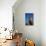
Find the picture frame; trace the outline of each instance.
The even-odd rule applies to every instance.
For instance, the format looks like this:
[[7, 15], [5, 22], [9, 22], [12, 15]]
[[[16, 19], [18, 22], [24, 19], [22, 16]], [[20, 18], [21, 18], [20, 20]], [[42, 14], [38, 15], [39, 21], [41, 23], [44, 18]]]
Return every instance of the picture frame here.
[[34, 25], [34, 14], [32, 13], [25, 13], [25, 25]]

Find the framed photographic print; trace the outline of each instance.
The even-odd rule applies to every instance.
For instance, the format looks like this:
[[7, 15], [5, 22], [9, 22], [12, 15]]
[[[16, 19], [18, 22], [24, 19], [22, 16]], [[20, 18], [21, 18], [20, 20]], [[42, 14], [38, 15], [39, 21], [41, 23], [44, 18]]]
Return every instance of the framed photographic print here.
[[25, 25], [33, 25], [34, 24], [33, 20], [34, 22], [34, 14], [32, 13], [25, 13]]

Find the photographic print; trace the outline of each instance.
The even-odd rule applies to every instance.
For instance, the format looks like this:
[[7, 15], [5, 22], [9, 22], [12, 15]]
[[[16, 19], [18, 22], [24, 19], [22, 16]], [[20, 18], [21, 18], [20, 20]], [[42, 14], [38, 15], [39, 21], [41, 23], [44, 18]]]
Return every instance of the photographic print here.
[[33, 13], [25, 13], [25, 25], [33, 25]]

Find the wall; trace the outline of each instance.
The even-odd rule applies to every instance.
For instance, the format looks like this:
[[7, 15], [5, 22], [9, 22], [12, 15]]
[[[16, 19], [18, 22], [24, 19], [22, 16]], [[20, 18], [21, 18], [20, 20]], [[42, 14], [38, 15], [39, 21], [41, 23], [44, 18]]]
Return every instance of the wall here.
[[41, 38], [42, 42], [42, 46], [46, 46], [46, 0], [42, 0], [41, 11], [41, 37], [42, 39]]
[[[41, 29], [41, 18], [40, 20], [41, 14], [41, 0], [23, 0], [21, 4], [20, 2], [19, 5], [15, 5], [17, 4], [19, 3], [15, 3], [15, 4], [13, 7], [14, 18], [15, 22], [14, 21], [15, 27], [16, 30], [17, 28], [18, 32], [22, 32], [23, 34], [23, 36], [26, 40], [26, 38], [29, 39], [34, 40], [36, 44], [36, 46], [41, 46], [41, 33], [40, 35]], [[34, 25], [32, 26], [26, 26], [25, 23], [25, 13], [26, 13], [30, 12], [29, 13], [33, 12], [34, 14]]]
[[0, 27], [8, 27], [6, 28], [12, 29], [12, 7], [16, 0], [0, 0]]
[[[7, 35], [10, 35], [10, 33], [7, 29], [7, 32], [3, 31], [4, 29], [3, 29], [4, 27], [8, 28], [10, 30], [12, 29], [12, 23], [14, 22], [12, 21], [12, 15], [14, 15], [12, 14], [12, 7], [16, 1], [16, 0], [0, 0], [0, 32], [1, 34], [0, 34], [0, 38], [5, 38], [5, 34], [7, 36]], [[3, 27], [2, 30], [1, 27]], [[1, 32], [2, 32], [2, 33]]]

